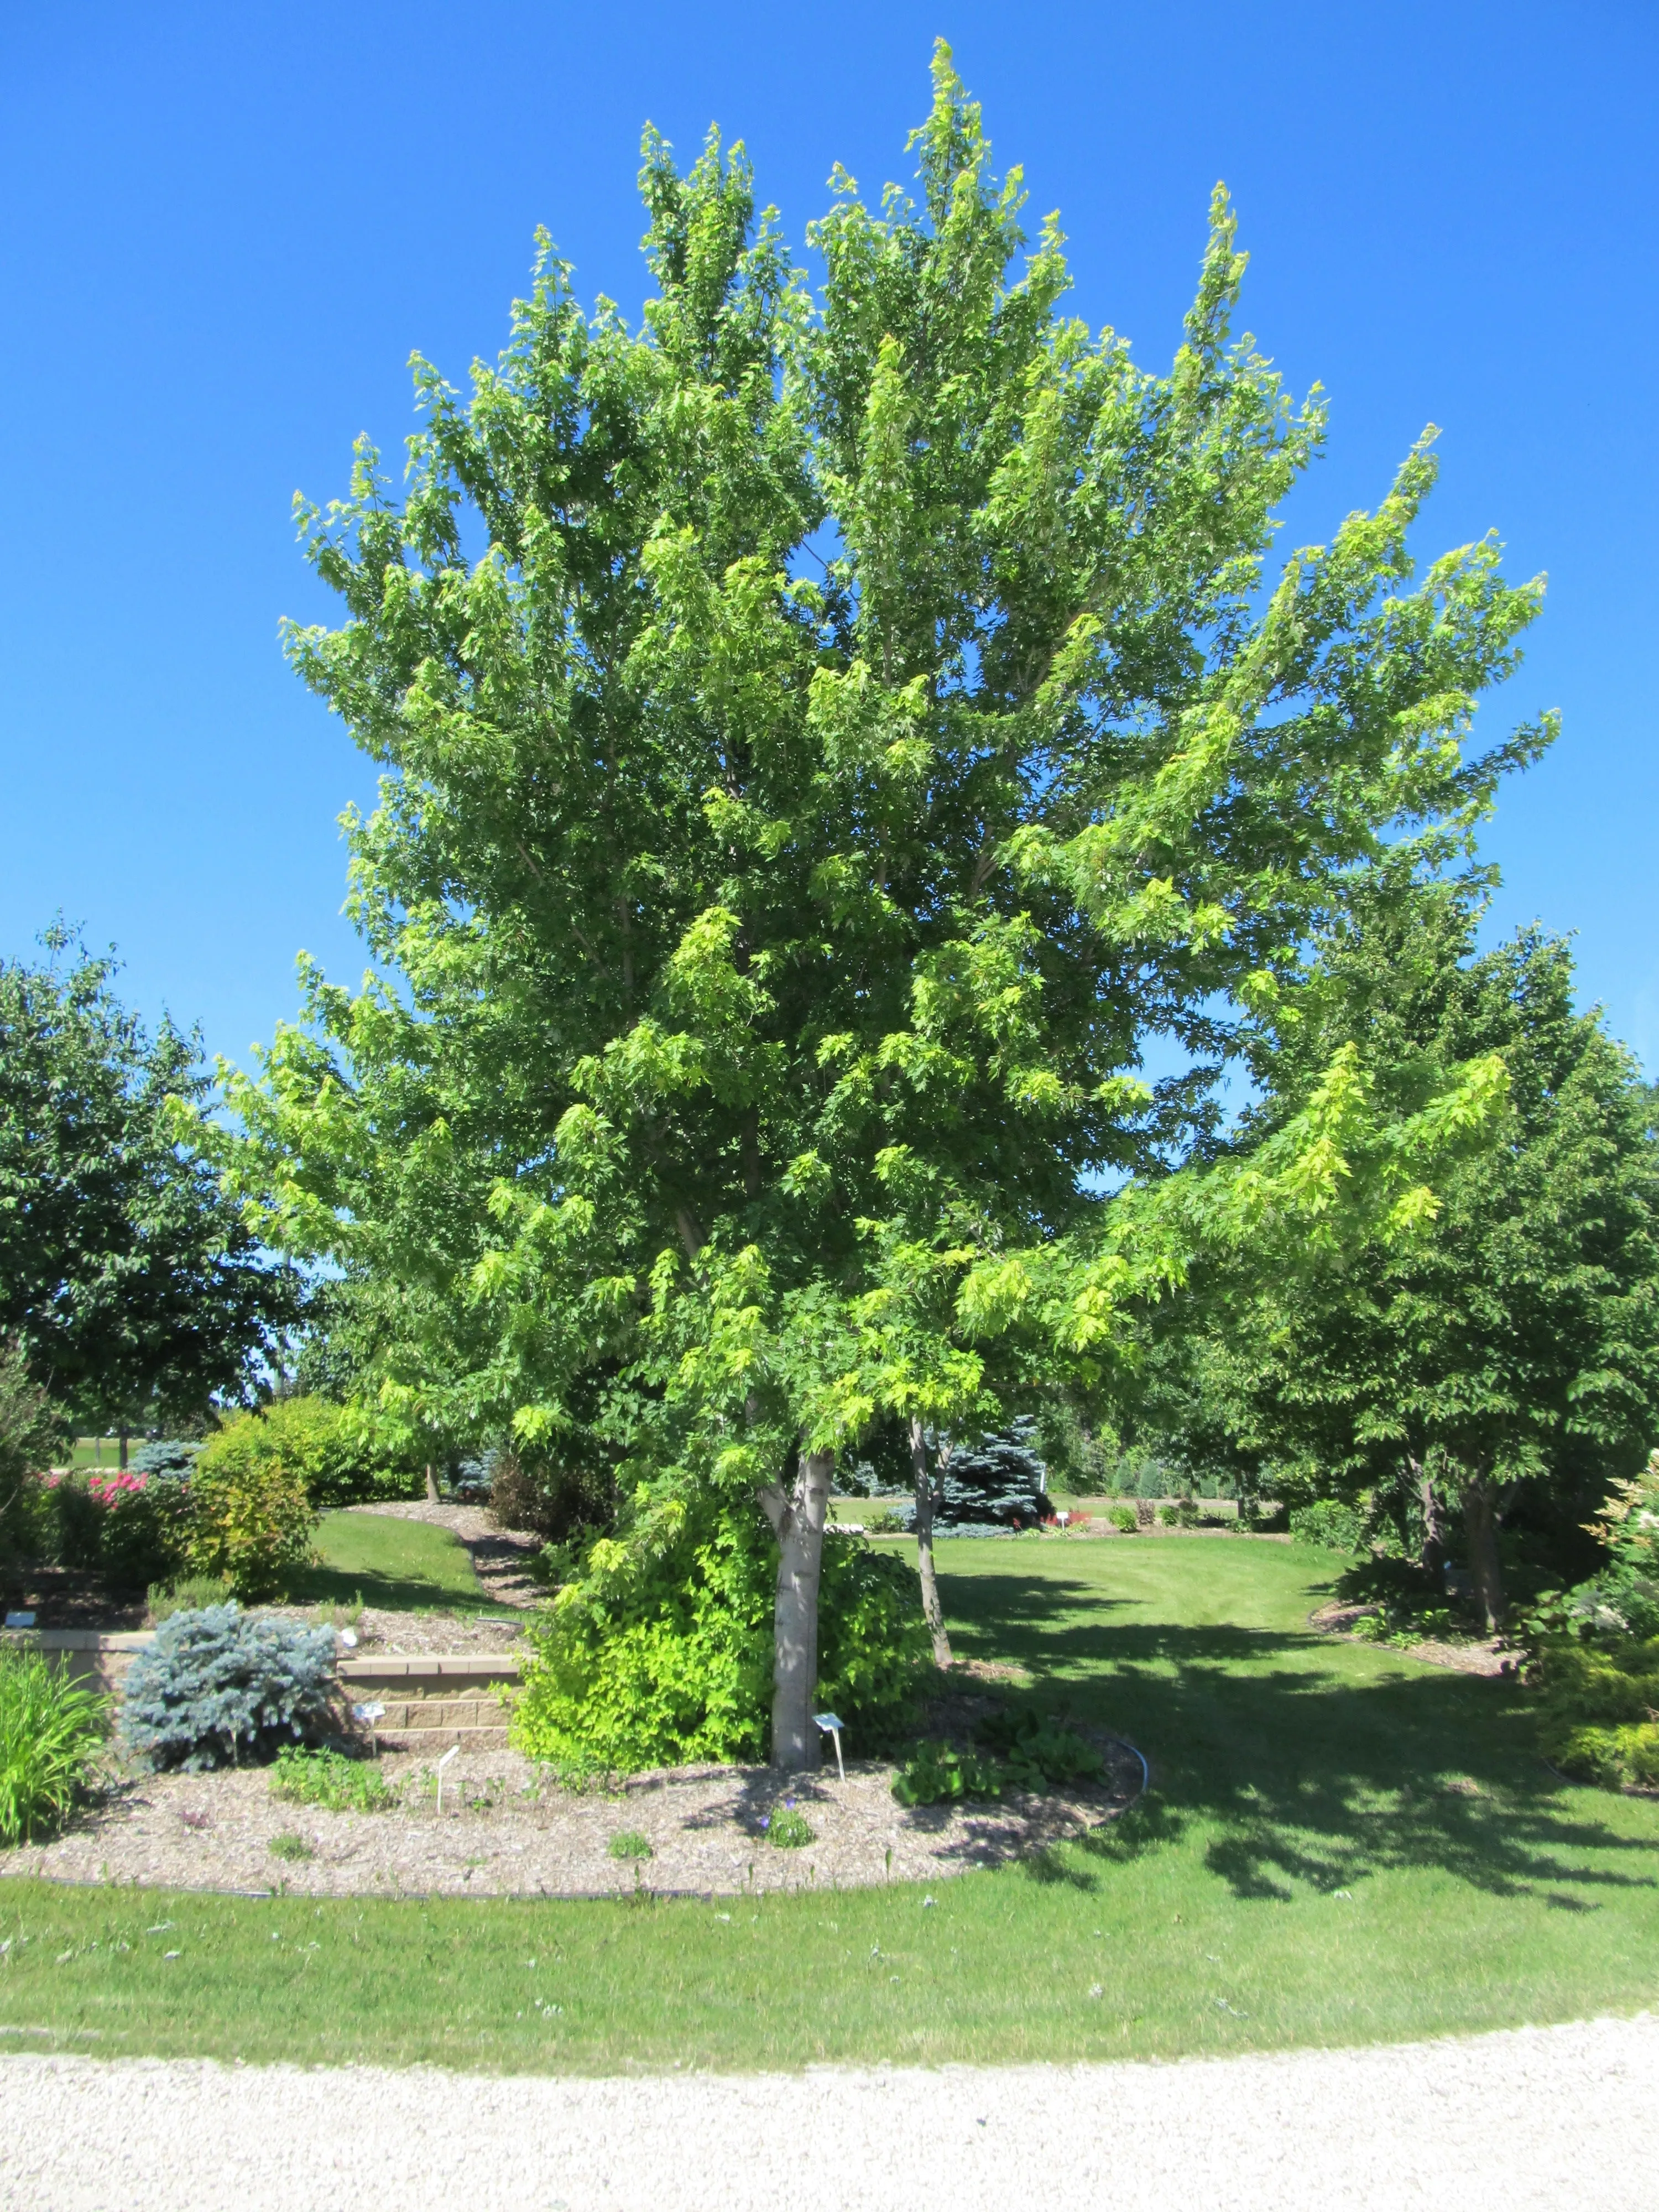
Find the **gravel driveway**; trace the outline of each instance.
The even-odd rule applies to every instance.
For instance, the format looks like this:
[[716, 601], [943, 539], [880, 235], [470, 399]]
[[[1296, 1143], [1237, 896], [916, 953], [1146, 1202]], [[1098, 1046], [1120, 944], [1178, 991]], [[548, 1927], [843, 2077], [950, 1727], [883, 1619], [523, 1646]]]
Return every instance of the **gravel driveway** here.
[[229, 2069], [209, 2063], [0, 2057], [0, 2206], [38, 2212], [311, 2212], [354, 2203], [385, 2212], [453, 2203], [477, 2212], [887, 2212], [917, 2205], [979, 2212], [1030, 2203], [1054, 2212], [1364, 2212], [1488, 2203], [1510, 2212], [1633, 2212], [1659, 2202], [1659, 2020], [1648, 2016], [1419, 2045], [1148, 2065], [857, 2071], [819, 2068], [798, 2075], [483, 2079], [426, 2071]]

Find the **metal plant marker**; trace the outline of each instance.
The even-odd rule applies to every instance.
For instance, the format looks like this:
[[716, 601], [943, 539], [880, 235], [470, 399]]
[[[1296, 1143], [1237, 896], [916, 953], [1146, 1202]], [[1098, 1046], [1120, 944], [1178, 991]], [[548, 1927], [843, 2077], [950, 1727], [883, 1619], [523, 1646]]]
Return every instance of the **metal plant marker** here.
[[842, 1744], [842, 1721], [837, 1715], [831, 1711], [814, 1715], [815, 1723], [820, 1731], [831, 1736], [834, 1744], [840, 1779], [844, 1783], [845, 1776]]
[[378, 1756], [378, 1741], [374, 1724], [385, 1715], [386, 1708], [382, 1702], [354, 1704], [351, 1709], [354, 1717], [369, 1727], [373, 1755]]

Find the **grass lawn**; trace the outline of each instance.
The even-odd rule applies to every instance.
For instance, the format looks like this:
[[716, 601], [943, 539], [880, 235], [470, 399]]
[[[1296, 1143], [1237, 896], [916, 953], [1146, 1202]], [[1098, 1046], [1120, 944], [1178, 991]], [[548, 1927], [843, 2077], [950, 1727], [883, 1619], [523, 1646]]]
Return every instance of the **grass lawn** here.
[[1019, 1661], [1036, 1676], [1032, 1697], [1121, 1727], [1151, 1757], [1154, 1790], [1123, 1821], [1023, 1867], [933, 1885], [781, 1899], [609, 1903], [254, 1900], [7, 1882], [0, 1893], [0, 2047], [572, 2070], [687, 2063], [716, 2067], [1158, 2057], [1402, 2038], [1636, 2009], [1659, 2002], [1659, 1805], [1561, 1785], [1538, 1761], [1514, 1687], [1314, 1636], [1304, 1622], [1336, 1565], [1326, 1554], [1275, 1543], [1194, 1538], [942, 1544], [945, 1593], [959, 1654]]
[[295, 1602], [348, 1605], [360, 1596], [366, 1606], [392, 1610], [502, 1611], [479, 1583], [466, 1551], [447, 1529], [430, 1523], [343, 1509], [324, 1513], [315, 1537], [322, 1564], [294, 1581], [289, 1595]]

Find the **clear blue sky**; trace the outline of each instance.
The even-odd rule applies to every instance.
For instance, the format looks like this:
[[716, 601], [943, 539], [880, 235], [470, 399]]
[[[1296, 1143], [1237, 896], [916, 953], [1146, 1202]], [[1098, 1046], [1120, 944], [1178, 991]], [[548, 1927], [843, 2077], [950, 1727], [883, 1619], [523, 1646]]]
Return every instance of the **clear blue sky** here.
[[1659, 1070], [1655, 639], [1658, 321], [1651, 196], [1659, 17], [1650, 0], [1313, 5], [882, 4], [811, 9], [453, 3], [22, 6], [0, 8], [0, 402], [8, 520], [0, 555], [0, 953], [20, 954], [58, 908], [121, 951], [132, 1000], [204, 1024], [210, 1046], [239, 1058], [294, 1006], [293, 957], [302, 945], [353, 981], [362, 955], [344, 921], [338, 809], [371, 787], [349, 739], [285, 671], [276, 623], [330, 613], [294, 547], [290, 495], [342, 493], [354, 434], [367, 429], [395, 461], [411, 421], [406, 357], [418, 346], [459, 383], [474, 355], [496, 352], [540, 222], [576, 264], [579, 291], [641, 301], [636, 147], [647, 117], [690, 158], [711, 118], [745, 141], [797, 240], [839, 158], [869, 192], [908, 171], [902, 137], [926, 110], [932, 37], [948, 35], [1004, 163], [1024, 163], [1035, 216], [1057, 206], [1071, 240], [1079, 313], [1130, 334], [1143, 361], [1167, 363], [1196, 271], [1211, 184], [1227, 179], [1251, 255], [1246, 320], [1298, 391], [1320, 379], [1334, 403], [1330, 455], [1291, 504], [1288, 538], [1322, 540], [1345, 511], [1374, 502], [1424, 422], [1442, 424], [1443, 480], [1419, 547], [1428, 554], [1497, 527], [1516, 574], [1550, 571], [1550, 600], [1521, 676], [1483, 712], [1486, 735], [1546, 703], [1565, 717], [1556, 753], [1509, 792], [1488, 842], [1507, 879], [1496, 920], [1577, 930], [1583, 995]]

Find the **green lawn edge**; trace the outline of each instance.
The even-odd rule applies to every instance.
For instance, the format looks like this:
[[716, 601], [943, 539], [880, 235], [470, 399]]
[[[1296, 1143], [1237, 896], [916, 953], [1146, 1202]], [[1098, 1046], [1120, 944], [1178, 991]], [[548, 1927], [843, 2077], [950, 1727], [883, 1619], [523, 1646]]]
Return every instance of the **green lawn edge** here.
[[0, 1883], [0, 2049], [563, 2073], [1165, 2058], [1395, 2041], [1644, 2010], [1659, 1999], [1659, 1805], [1565, 1785], [1541, 1764], [1516, 1686], [1430, 1668], [1398, 1654], [1319, 1636], [1306, 1625], [1337, 1564], [1302, 1547], [1242, 1545], [1226, 1537], [1162, 1546], [955, 1543], [941, 1549], [953, 1634], [961, 1656], [1012, 1658], [1032, 1673], [1032, 1699], [1118, 1729], [1151, 1757], [1153, 1790], [1123, 1820], [1014, 1867], [921, 1885], [755, 1899], [529, 1899], [240, 1898], [110, 1887], [71, 1889], [17, 1876]]

